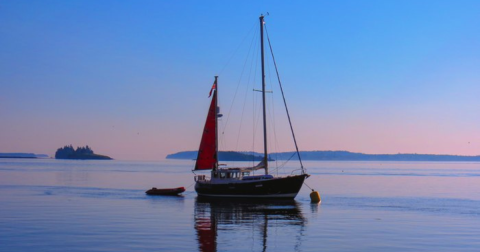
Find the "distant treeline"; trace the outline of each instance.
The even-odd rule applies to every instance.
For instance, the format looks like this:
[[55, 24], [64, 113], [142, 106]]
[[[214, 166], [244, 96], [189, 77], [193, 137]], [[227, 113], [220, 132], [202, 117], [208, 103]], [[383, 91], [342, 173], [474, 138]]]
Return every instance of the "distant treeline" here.
[[[420, 154], [371, 154], [357, 153], [345, 151], [301, 151], [300, 153], [302, 160], [349, 161], [480, 161], [480, 156], [470, 156], [448, 155]], [[268, 158], [280, 160], [298, 160], [297, 152], [282, 152], [278, 153], [271, 153]], [[197, 151], [184, 151], [168, 155], [166, 159], [195, 159], [197, 156]], [[262, 156], [258, 153], [251, 153], [248, 155], [257, 156]], [[220, 152], [220, 158], [222, 152]], [[239, 153], [243, 152], [236, 152]]]
[[93, 150], [87, 145], [86, 147], [77, 147], [75, 150], [72, 145], [68, 145], [70, 146], [65, 146], [62, 148], [60, 148], [56, 151], [55, 156], [56, 159], [111, 159], [111, 158], [107, 156], [94, 154]]

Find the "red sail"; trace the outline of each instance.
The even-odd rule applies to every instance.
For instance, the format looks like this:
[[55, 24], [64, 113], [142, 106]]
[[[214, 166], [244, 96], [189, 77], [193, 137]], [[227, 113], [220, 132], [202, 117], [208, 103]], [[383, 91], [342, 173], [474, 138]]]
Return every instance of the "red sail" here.
[[217, 117], [216, 108], [216, 104], [217, 96], [216, 91], [214, 91], [212, 101], [208, 113], [202, 137], [195, 166], [195, 170], [199, 170], [212, 169], [216, 166], [217, 162], [216, 145], [216, 122], [217, 124], [216, 115]]

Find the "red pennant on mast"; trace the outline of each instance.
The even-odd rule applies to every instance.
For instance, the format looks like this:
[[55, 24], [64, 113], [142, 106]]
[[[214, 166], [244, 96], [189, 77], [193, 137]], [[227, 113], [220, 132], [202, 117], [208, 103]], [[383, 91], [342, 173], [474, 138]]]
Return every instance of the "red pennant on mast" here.
[[209, 96], [207, 97], [211, 97], [213, 90], [216, 89], [216, 79], [212, 86], [211, 91], [210, 89]]

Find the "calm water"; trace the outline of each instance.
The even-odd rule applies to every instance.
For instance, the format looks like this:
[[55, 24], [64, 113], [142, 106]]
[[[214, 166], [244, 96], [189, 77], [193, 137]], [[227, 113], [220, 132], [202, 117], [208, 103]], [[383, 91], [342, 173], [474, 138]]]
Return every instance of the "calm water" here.
[[[293, 202], [251, 204], [246, 202], [204, 201], [197, 200], [193, 187], [192, 161], [129, 162], [121, 161], [24, 160], [0, 159], [0, 251], [247, 251], [480, 251], [480, 163], [398, 162], [305, 162], [309, 173], [314, 175], [305, 182], [320, 192], [323, 202], [319, 205], [309, 203], [309, 189], [305, 186]], [[183, 197], [145, 196], [144, 190], [154, 187], [189, 187]]]

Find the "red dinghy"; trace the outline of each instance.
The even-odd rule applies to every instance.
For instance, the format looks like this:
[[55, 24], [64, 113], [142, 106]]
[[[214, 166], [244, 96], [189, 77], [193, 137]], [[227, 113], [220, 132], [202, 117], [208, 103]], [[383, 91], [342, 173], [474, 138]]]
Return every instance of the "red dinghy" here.
[[184, 187], [172, 188], [158, 189], [154, 187], [151, 189], [146, 191], [146, 194], [149, 195], [177, 195], [186, 191]]

